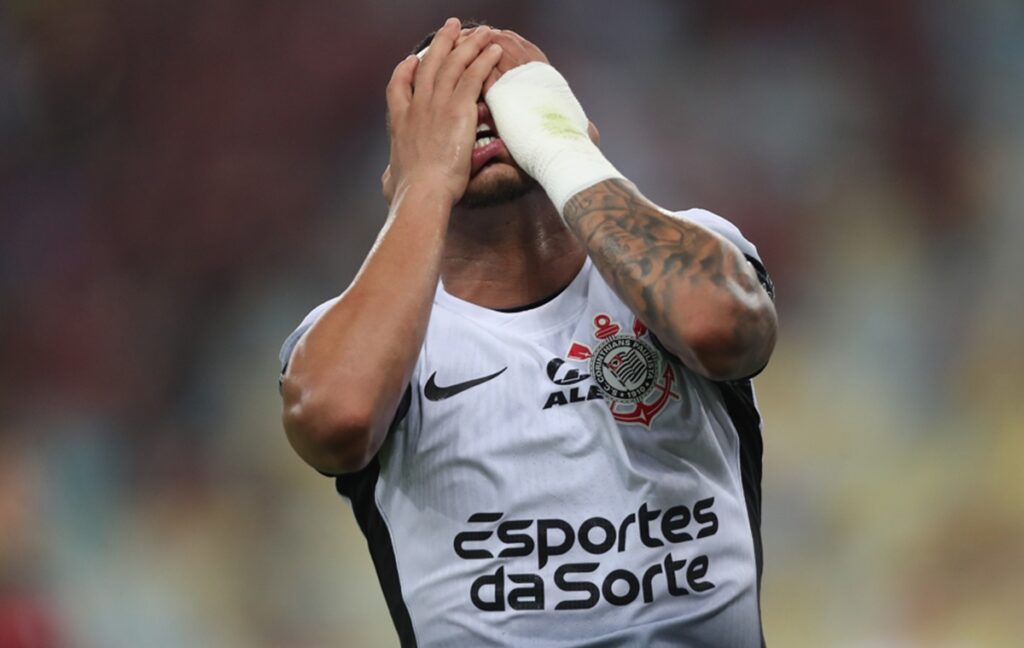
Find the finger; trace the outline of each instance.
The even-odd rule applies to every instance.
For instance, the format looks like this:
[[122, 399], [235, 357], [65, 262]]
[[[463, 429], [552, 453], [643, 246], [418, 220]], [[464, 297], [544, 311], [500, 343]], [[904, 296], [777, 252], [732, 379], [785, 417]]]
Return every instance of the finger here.
[[446, 59], [438, 73], [435, 83], [435, 92], [451, 94], [465, 71], [478, 57], [482, 50], [489, 44], [489, 28], [483, 27], [454, 49]]
[[460, 100], [475, 101], [480, 95], [484, 81], [494, 69], [502, 54], [501, 46], [492, 42], [472, 63], [461, 76], [452, 96]]
[[460, 33], [455, 43], [455, 47], [457, 47], [463, 43], [474, 34], [482, 27], [488, 27], [489, 30], [491, 27], [480, 25], [482, 26], [478, 26], [470, 28], [463, 28]]
[[537, 46], [512, 30], [502, 30], [501, 34], [504, 40], [501, 41], [503, 48], [512, 55], [507, 63], [515, 63], [512, 68], [532, 61], [549, 62], [546, 56]]
[[389, 113], [393, 115], [402, 113], [407, 108], [413, 97], [412, 83], [419, 60], [413, 55], [409, 55], [395, 67], [386, 89], [386, 97]]
[[483, 84], [482, 89], [482, 93], [486, 95], [487, 92], [497, 81], [500, 78], [501, 74], [495, 66], [490, 72], [486, 78]]
[[550, 64], [550, 61], [540, 48], [531, 42], [524, 39], [524, 47], [530, 60], [535, 61], [539, 61]]
[[442, 63], [451, 50], [454, 42], [459, 34], [460, 24], [458, 18], [449, 18], [445, 23], [435, 34], [420, 64], [417, 69], [414, 81], [415, 87], [421, 89], [420, 96], [426, 96], [432, 93], [435, 82], [435, 76]]
[[492, 41], [500, 45], [504, 53], [497, 65], [499, 72], [503, 73], [515, 67], [525, 64], [529, 60], [525, 49], [522, 44], [521, 39], [515, 39], [513, 33], [503, 29], [502, 32], [492, 38]]
[[[469, 28], [463, 28], [460, 32], [454, 43], [453, 48], [460, 45], [479, 29], [480, 26]], [[429, 44], [416, 53], [416, 55], [421, 61], [429, 51]]]
[[502, 33], [506, 35], [526, 49], [532, 49], [539, 53], [540, 51], [535, 44], [513, 30], [502, 30]]

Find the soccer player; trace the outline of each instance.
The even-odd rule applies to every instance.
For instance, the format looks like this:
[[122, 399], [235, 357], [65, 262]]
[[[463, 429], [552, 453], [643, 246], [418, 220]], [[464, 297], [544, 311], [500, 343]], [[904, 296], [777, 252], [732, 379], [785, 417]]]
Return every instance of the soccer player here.
[[316, 470], [336, 478], [337, 490], [352, 502], [403, 646], [759, 646], [763, 644], [759, 609], [761, 432], [750, 379], [767, 364], [777, 334], [771, 284], [753, 245], [728, 221], [699, 208], [673, 213], [650, 202], [599, 152], [595, 132], [566, 82], [536, 46], [514, 33], [482, 26], [465, 29], [453, 18], [435, 33], [426, 50], [399, 63], [386, 89], [392, 150], [382, 183], [391, 211], [359, 274], [341, 295], [316, 308], [287, 340], [281, 353], [284, 426], [295, 451]]

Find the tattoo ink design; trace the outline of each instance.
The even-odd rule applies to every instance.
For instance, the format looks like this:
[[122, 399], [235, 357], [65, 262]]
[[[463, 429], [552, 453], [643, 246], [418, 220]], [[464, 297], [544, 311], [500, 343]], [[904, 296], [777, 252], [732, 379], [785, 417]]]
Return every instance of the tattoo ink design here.
[[765, 311], [771, 309], [770, 298], [758, 282], [755, 270], [736, 248], [701, 226], [662, 211], [645, 198], [627, 181], [614, 179], [601, 182], [573, 196], [563, 209], [566, 222], [581, 240], [598, 269], [620, 297], [657, 335], [661, 342], [691, 368], [703, 367], [682, 333], [689, 319], [698, 309], [725, 305], [724, 314], [732, 319], [732, 340], [723, 346], [733, 350], [738, 358], [760, 359], [774, 344], [774, 317], [765, 317]]

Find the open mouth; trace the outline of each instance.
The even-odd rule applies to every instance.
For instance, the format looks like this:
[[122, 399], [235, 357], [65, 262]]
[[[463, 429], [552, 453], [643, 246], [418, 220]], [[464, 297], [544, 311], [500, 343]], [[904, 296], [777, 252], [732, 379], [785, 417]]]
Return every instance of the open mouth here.
[[485, 122], [483, 122], [477, 125], [476, 138], [474, 145], [474, 150], [479, 149], [492, 143], [497, 139], [497, 135], [492, 126]]
[[482, 100], [477, 103], [478, 116], [474, 143], [471, 153], [471, 175], [475, 175], [484, 167], [495, 161], [502, 159], [507, 155], [507, 149], [497, 130], [487, 105]]
[[503, 142], [491, 122], [487, 120], [479, 123], [476, 130], [476, 137], [471, 156], [471, 173], [475, 175], [479, 170], [503, 154], [506, 150]]

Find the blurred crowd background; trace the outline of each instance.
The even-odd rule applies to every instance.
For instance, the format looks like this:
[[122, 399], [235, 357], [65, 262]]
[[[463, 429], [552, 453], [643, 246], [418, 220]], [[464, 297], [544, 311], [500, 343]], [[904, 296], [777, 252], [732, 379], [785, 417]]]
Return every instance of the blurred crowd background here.
[[346, 287], [386, 215], [378, 180], [386, 161], [383, 88], [396, 61], [449, 15], [482, 18], [534, 39], [564, 73], [602, 133], [606, 154], [657, 203], [677, 209], [700, 205], [730, 218], [758, 245], [777, 286], [782, 335], [773, 362], [756, 383], [766, 422], [763, 613], [768, 643], [775, 646], [1024, 646], [1024, 378], [1024, 261], [1024, 5], [1016, 0], [864, 0], [849, 3], [785, 0], [511, 2], [316, 0], [298, 3], [244, 0], [7, 0], [0, 5], [0, 648], [397, 646], [362, 537], [330, 481], [304, 466], [289, 448], [279, 423], [277, 348], [308, 310]]

